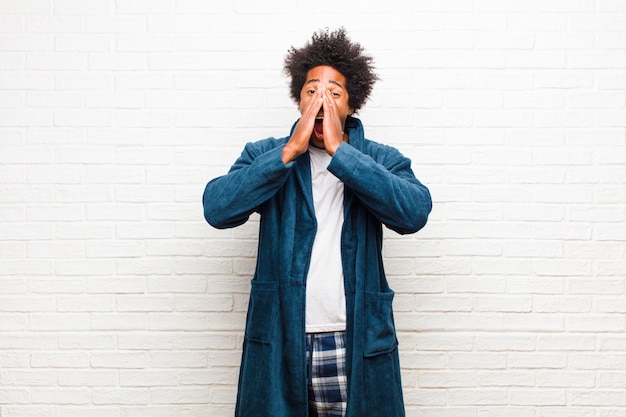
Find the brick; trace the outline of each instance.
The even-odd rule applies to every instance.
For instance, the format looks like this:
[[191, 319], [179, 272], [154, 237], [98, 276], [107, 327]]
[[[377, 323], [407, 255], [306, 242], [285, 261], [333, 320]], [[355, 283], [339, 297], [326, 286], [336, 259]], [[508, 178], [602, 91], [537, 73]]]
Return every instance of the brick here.
[[64, 260], [56, 262], [56, 273], [60, 276], [83, 276], [87, 275], [92, 276], [98, 276], [112, 274], [114, 267], [114, 260], [110, 259], [98, 260], [100, 259], [92, 259], [90, 260]]
[[601, 406], [624, 407], [626, 402], [621, 394], [621, 390], [576, 390], [571, 393], [571, 403], [575, 406]]
[[238, 370], [236, 367], [223, 367], [219, 368], [212, 368], [209, 370], [185, 370], [180, 376], [181, 385], [219, 385], [227, 383], [233, 385], [237, 384]]
[[83, 72], [72, 74], [71, 75], [60, 72], [54, 75], [54, 86], [56, 90], [75, 90], [79, 91], [90, 90], [113, 90], [114, 79], [111, 74], [95, 72]]
[[601, 388], [618, 388], [616, 389], [623, 388], [626, 384], [626, 372], [603, 372], [598, 375], [598, 386]]
[[173, 300], [169, 297], [149, 297], [143, 296], [139, 297], [133, 296], [120, 296], [116, 298], [116, 309], [120, 312], [162, 312], [173, 311]]
[[535, 44], [535, 36], [529, 33], [508, 33], [501, 36], [493, 36], [493, 34], [484, 33], [476, 35], [476, 49], [517, 50], [525, 50], [532, 49]]
[[174, 300], [174, 304], [176, 311], [186, 312], [209, 311], [213, 312], [226, 311], [232, 311], [233, 307], [233, 300], [231, 295], [213, 295], [211, 296], [205, 296], [201, 297], [193, 296], [177, 296]]
[[55, 34], [60, 32], [67, 33], [79, 33], [83, 31], [83, 26], [81, 16], [64, 16], [45, 14], [26, 15], [26, 31], [34, 33], [48, 33]]
[[28, 291], [37, 294], [79, 294], [84, 292], [85, 288], [84, 279], [81, 277], [73, 279], [65, 279], [61, 278], [53, 279], [48, 278], [46, 279], [29, 279], [28, 284]]
[[114, 126], [124, 128], [138, 128], [142, 127], [159, 128], [168, 127], [174, 125], [174, 117], [170, 112], [164, 111], [159, 112], [157, 111], [149, 111], [143, 110], [139, 111], [125, 110], [119, 110], [115, 112], [114, 119]]
[[144, 168], [128, 166], [116, 168], [106, 166], [92, 167], [88, 166], [84, 168], [85, 174], [85, 181], [95, 184], [140, 184], [145, 182], [146, 174]]
[[[0, 140], [2, 140], [2, 143], [7, 145], [14, 146], [21, 146], [24, 142], [25, 133], [19, 129], [0, 129]], [[5, 178], [7, 176], [2, 176]]]
[[[130, 92], [117, 92], [106, 93], [102, 92], [96, 93], [85, 93], [85, 108], [102, 109], [112, 109], [116, 108], [125, 109], [141, 108], [145, 105], [143, 96]], [[143, 135], [139, 135], [140, 138]]]
[[477, 385], [477, 380], [478, 380], [476, 372], [468, 371], [450, 371], [446, 372], [436, 371], [424, 371], [419, 373], [418, 378], [418, 385], [423, 388], [452, 388], [473, 387]]
[[147, 164], [166, 165], [171, 164], [172, 160], [172, 155], [171, 150], [155, 148], [150, 149], [142, 148], [124, 148], [116, 150], [116, 163], [121, 164], [128, 164], [135, 165], [141, 160], [145, 166]]
[[179, 371], [172, 371], [162, 370], [154, 371], [138, 370], [140, 371], [131, 370], [129, 371], [124, 371], [120, 372], [119, 379], [121, 387], [147, 387], [170, 386], [176, 386], [179, 380]]
[[44, 108], [48, 107], [61, 108], [78, 108], [83, 106], [83, 100], [81, 95], [74, 93], [50, 93], [46, 92], [41, 94], [33, 93], [29, 93], [26, 97], [26, 102], [29, 107], [39, 107]]
[[84, 337], [84, 334], [63, 332], [59, 336], [59, 348], [63, 350], [78, 350], [82, 351], [99, 350], [113, 350], [117, 348], [117, 337], [112, 334], [105, 334], [101, 333], [97, 334], [92, 334], [88, 337]]
[[201, 388], [187, 387], [185, 388], [155, 388], [150, 390], [152, 402], [156, 404], [205, 404], [209, 398], [209, 388]]
[[616, 332], [623, 328], [626, 323], [622, 316], [614, 316], [606, 314], [601, 315], [593, 315], [582, 317], [567, 317], [565, 323], [565, 330], [572, 332]]
[[87, 370], [60, 370], [58, 373], [58, 385], [62, 387], [117, 387], [119, 378], [117, 372], [113, 371]]
[[95, 368], [109, 368], [140, 369], [145, 368], [147, 364], [147, 355], [144, 353], [126, 353], [122, 352], [120, 353], [100, 353], [91, 355], [90, 360], [90, 365]]
[[95, 206], [88, 206], [86, 212], [86, 219], [92, 221], [140, 221], [145, 220], [145, 208], [140, 206], [129, 204], [102, 204]]
[[26, 317], [20, 316], [16, 314], [0, 314], [0, 317], [2, 320], [0, 324], [0, 331], [6, 332], [9, 331], [18, 331], [23, 332], [27, 327], [27, 321]]
[[5, 33], [24, 32], [25, 20], [24, 16], [15, 15], [5, 15], [0, 17], [0, 33]]
[[[42, 351], [56, 350], [58, 346], [58, 338], [56, 334], [32, 333], [25, 333], [21, 331], [16, 333], [6, 333], [9, 337], [0, 338], [0, 348], [3, 350], [20, 351], [29, 352], [32, 356], [33, 352]], [[15, 355], [16, 360], [20, 360], [20, 355]]]
[[507, 359], [507, 365], [513, 369], [563, 369], [566, 365], [566, 357], [560, 353], [549, 354], [533, 352], [534, 353], [510, 353]]
[[207, 353], [195, 351], [191, 352], [179, 351], [175, 353], [166, 352], [153, 354], [154, 367], [159, 368], [169, 368], [173, 367], [180, 368], [202, 368], [206, 367], [207, 359]]
[[[134, 223], [125, 225], [116, 225], [115, 236], [118, 239], [131, 239], [135, 240], [158, 239], [170, 239], [174, 237], [176, 233], [176, 229], [175, 225], [169, 224], [164, 224], [161, 222], [148, 222], [138, 223]], [[193, 228], [197, 230], [199, 228], [195, 227]]]
[[84, 331], [89, 329], [89, 316], [84, 312], [72, 314], [68, 313], [48, 314], [33, 314], [29, 315], [29, 329], [35, 331]]
[[56, 224], [56, 238], [63, 240], [81, 240], [104, 239], [112, 239], [114, 236], [114, 224], [99, 223], [91, 223], [61, 222]]
[[93, 403], [96, 405], [104, 405], [119, 404], [141, 406], [150, 404], [150, 391], [147, 389], [140, 389], [126, 388], [122, 389], [118, 388], [98, 388], [93, 390]]
[[38, 297], [0, 297], [0, 312], [14, 312], [12, 313], [20, 312], [24, 313], [41, 312], [52, 312], [56, 311], [56, 304], [53, 299]]
[[590, 297], [582, 296], [575, 297], [559, 296], [557, 297], [538, 295], [533, 297], [533, 311], [544, 313], [557, 313], [561, 312], [574, 313], [587, 313], [591, 311], [591, 301]]
[[27, 368], [29, 361], [30, 357], [24, 354], [8, 353], [0, 354], [0, 365], [3, 369], [14, 368]]
[[235, 334], [221, 333], [207, 333], [189, 334], [182, 334], [176, 337], [174, 341], [176, 348], [189, 350], [194, 349], [207, 350], [205, 349], [216, 350], [222, 350], [230, 352], [239, 347], [236, 336]]
[[[478, 412], [479, 417], [493, 417], [497, 416], [506, 417], [533, 417], [535, 412], [535, 408], [527, 406], [518, 406], [516, 407], [509, 406], [505, 407], [492, 407], [481, 410]], [[550, 407], [546, 407], [544, 408], [550, 409]]]
[[70, 15], [99, 15], [101, 14], [106, 15], [112, 13], [114, 6], [114, 2], [110, 0], [86, 0], [79, 5], [69, 0], [56, 0], [54, 9], [56, 14], [63, 15], [69, 14]]
[[109, 35], [89, 35], [81, 34], [80, 36], [74, 35], [57, 35], [55, 38], [55, 50], [63, 52], [108, 52], [113, 50], [115, 43], [113, 38]]
[[535, 378], [534, 374], [523, 371], [493, 370], [495, 371], [480, 371], [478, 374], [478, 385], [482, 387], [531, 387], [535, 386]]
[[416, 297], [417, 311], [426, 312], [430, 311], [433, 312], [471, 311], [473, 308], [473, 301], [471, 297], [453, 296], [447, 295], [443, 296], [433, 295], [423, 295]]
[[112, 194], [113, 194], [111, 190], [106, 188], [99, 188], [80, 186], [69, 185], [65, 186], [59, 186], [57, 190], [57, 201], [71, 204], [80, 203], [99, 203], [113, 200]]
[[31, 395], [29, 390], [22, 388], [7, 388], [0, 390], [0, 404], [13, 404], [11, 405], [20, 404], [31, 404]]
[[145, 293], [147, 286], [146, 279], [143, 277], [125, 277], [119, 278], [103, 277], [95, 277], [93, 278], [87, 278], [86, 285], [86, 292], [92, 294], [132, 294]]
[[[0, 127], [25, 127], [29, 126], [40, 127], [52, 126], [53, 122], [53, 114], [49, 111], [15, 110], [0, 110]], [[33, 157], [37, 155], [37, 151], [31, 150], [34, 153], [28, 157]]]
[[87, 55], [82, 53], [62, 52], [47, 53], [41, 52], [32, 52], [27, 55], [26, 60], [26, 70], [45, 71], [81, 70], [86, 70], [88, 66], [88, 59]]
[[7, 259], [11, 258], [13, 259], [24, 258], [26, 253], [26, 242], [0, 242], [0, 252], [3, 256], [3, 259]]
[[[174, 88], [176, 76], [165, 74], [154, 74], [148, 71], [144, 72], [140, 71], [127, 72], [121, 71], [115, 74], [115, 81], [116, 89], [121, 91], [128, 90], [144, 90], [148, 91], [160, 89], [170, 89]], [[206, 76], [196, 76], [198, 80], [212, 79]], [[202, 86], [196, 85], [199, 90]]]
[[24, 209], [19, 207], [0, 207], [0, 217], [5, 221], [23, 221], [24, 217]]
[[591, 262], [580, 260], [561, 260], [555, 259], [553, 260], [544, 260], [534, 263], [533, 269], [538, 274], [544, 276], [581, 276], [589, 274], [591, 272], [592, 266]]
[[595, 335], [578, 334], [540, 334], [537, 339], [537, 351], [595, 351], [596, 339]]
[[142, 129], [128, 128], [108, 128], [89, 128], [86, 135], [86, 141], [88, 144], [101, 145], [120, 145], [124, 146], [135, 145], [144, 145], [146, 142], [146, 134]]
[[[5, 108], [10, 108], [23, 107], [25, 102], [25, 95], [21, 93], [17, 92], [12, 92], [4, 92], [0, 93], [0, 107]], [[3, 60], [4, 63], [8, 61]]]
[[[160, 405], [162, 406], [143, 406], [139, 407], [127, 406], [122, 406], [121, 409], [122, 416], [127, 417], [167, 417], [178, 412], [178, 406]], [[186, 410], [190, 409], [187, 405]], [[80, 415], [76, 415], [75, 417], [80, 417]]]
[[549, 0], [542, 3], [540, 9], [542, 12], [546, 12], [550, 13], [555, 12], [590, 12], [594, 10], [594, 2], [590, 0], [577, 0], [573, 1], [555, 0]]
[[136, 258], [144, 256], [146, 254], [144, 242], [138, 241], [97, 241], [92, 242], [88, 242], [86, 246], [85, 256], [88, 258]]
[[54, 76], [50, 73], [33, 72], [29, 71], [17, 72], [6, 72], [5, 70], [0, 78], [0, 87], [4, 90], [52, 90], [54, 83]]
[[[177, 336], [173, 334], [160, 334], [152, 332], [137, 332], [130, 334], [123, 334], [118, 337], [119, 343], [119, 348], [125, 350], [165, 350], [169, 351], [173, 349], [177, 340]], [[145, 372], [145, 370], [141, 370], [140, 372]], [[175, 382], [178, 379], [174, 379]]]
[[81, 207], [59, 206], [54, 206], [48, 205], [46, 206], [32, 206], [27, 208], [26, 213], [26, 220], [30, 222], [65, 221], [80, 221], [84, 219], [84, 211]]
[[8, 276], [21, 276], [25, 275], [34, 276], [48, 276], [53, 274], [54, 266], [52, 261], [42, 260], [11, 260], [3, 261], [3, 275]]
[[561, 390], [556, 389], [552, 390], [546, 389], [539, 390], [535, 389], [534, 390], [528, 389], [530, 390], [512, 390], [510, 403], [513, 405], [525, 405], [548, 406], [564, 406], [567, 402], [567, 393], [565, 389]]
[[[168, 259], [158, 259], [142, 258], [140, 259], [122, 259], [116, 260], [115, 270], [118, 275], [144, 276], [153, 275], [167, 275], [171, 274], [173, 270], [172, 261]], [[170, 278], [171, 285], [184, 284], [182, 283], [178, 283]]]
[[[57, 110], [54, 115], [54, 122], [56, 126], [69, 127], [82, 127], [93, 126], [97, 127], [110, 126], [112, 123], [112, 117], [111, 113], [107, 111], [91, 110], [79, 110], [69, 111]], [[73, 155], [94, 153], [90, 150], [83, 149], [83, 151], [77, 149], [73, 150], [60, 150], [62, 157], [67, 157], [67, 153], [72, 151]], [[92, 155], [88, 158], [100, 158], [96, 155]], [[106, 157], [106, 153], [101, 153], [101, 157]], [[69, 157], [70, 161], [73, 157]]]
[[[210, 330], [231, 330], [232, 326], [236, 326], [235, 322], [237, 317], [233, 315], [231, 316], [222, 314], [221, 317], [218, 313], [208, 314], [165, 314], [159, 313], [151, 314], [149, 318], [149, 329], [154, 330], [170, 331], [179, 330], [193, 331]], [[211, 318], [216, 319], [220, 319], [223, 321], [210, 323], [208, 322]]]
[[83, 295], [78, 297], [72, 296], [59, 297], [57, 300], [57, 308], [59, 312], [107, 312], [115, 310], [115, 301], [113, 297], [93, 296], [85, 296]]
[[93, 313], [90, 317], [90, 328], [95, 331], [112, 331], [145, 330], [147, 327], [148, 319], [146, 315], [137, 313], [131, 314], [123, 314], [115, 313], [117, 314], [105, 313]]
[[119, 14], [146, 14], [144, 13], [153, 14], [168, 14], [175, 10], [175, 1], [171, 0], [160, 0], [156, 1], [146, 0], [130, 0], [116, 6], [116, 12]]
[[468, 389], [452, 389], [448, 391], [449, 404], [455, 406], [463, 405], [468, 406], [504, 405], [509, 403], [508, 398], [508, 394], [502, 390]]
[[504, 319], [502, 315], [494, 314], [485, 314], [461, 313], [456, 313], [454, 314], [448, 314], [447, 321], [447, 328], [457, 331], [467, 331], [477, 326], [483, 330], [496, 331], [504, 330]]
[[595, 386], [595, 382], [593, 380], [593, 373], [589, 372], [567, 372], [551, 370], [547, 371], [541, 371], [537, 373], [537, 386], [540, 387], [559, 388], [560, 387], [591, 388]]
[[519, 313], [524, 312], [530, 312], [533, 307], [533, 302], [531, 297], [512, 297], [510, 296], [506, 297], [498, 296], [500, 297], [490, 296], [486, 297], [484, 296], [474, 298], [474, 310], [482, 312], [515, 312]]
[[127, 33], [140, 33], [146, 31], [146, 20], [144, 16], [131, 16], [118, 14], [109, 16], [105, 15], [94, 16], [86, 15], [81, 18], [84, 19], [84, 26], [81, 31], [88, 33], [104, 33], [108, 34]]
[[[26, 58], [31, 58], [33, 53], [36, 56], [38, 51], [53, 51], [54, 39], [52, 36], [47, 36], [39, 34], [23, 34], [19, 37], [11, 36], [7, 34], [0, 34], [0, 50], [5, 51], [14, 51], [29, 52]], [[49, 58], [51, 58], [53, 54], [49, 53], [45, 55]]]

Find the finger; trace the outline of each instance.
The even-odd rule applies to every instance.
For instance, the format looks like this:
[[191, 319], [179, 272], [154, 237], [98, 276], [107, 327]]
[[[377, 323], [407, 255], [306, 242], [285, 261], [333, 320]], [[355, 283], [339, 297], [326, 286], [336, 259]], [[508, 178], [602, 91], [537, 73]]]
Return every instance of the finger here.
[[330, 91], [327, 90], [324, 95], [324, 109], [325, 119], [327, 114], [331, 120], [337, 117], [337, 112], [336, 107], [333, 102]]
[[315, 119], [323, 105], [323, 96], [321, 92], [319, 92], [314, 99], [309, 101], [303, 111], [302, 116], [308, 119]]

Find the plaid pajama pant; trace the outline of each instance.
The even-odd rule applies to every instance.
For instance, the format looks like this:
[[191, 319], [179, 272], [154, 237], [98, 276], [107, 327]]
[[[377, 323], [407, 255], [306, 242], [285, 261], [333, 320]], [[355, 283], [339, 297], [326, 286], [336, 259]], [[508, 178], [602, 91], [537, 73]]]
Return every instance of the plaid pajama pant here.
[[307, 334], [307, 362], [309, 413], [309, 417], [345, 417], [347, 405], [347, 379], [345, 371], [345, 332], [330, 332], [328, 333], [315, 333]]

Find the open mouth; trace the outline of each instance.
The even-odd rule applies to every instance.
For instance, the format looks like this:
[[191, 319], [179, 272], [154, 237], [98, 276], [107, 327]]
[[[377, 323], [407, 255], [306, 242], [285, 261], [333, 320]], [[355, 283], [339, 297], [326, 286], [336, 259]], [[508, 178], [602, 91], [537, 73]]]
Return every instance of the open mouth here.
[[319, 117], [315, 119], [314, 132], [317, 138], [319, 139], [323, 139], [323, 117]]

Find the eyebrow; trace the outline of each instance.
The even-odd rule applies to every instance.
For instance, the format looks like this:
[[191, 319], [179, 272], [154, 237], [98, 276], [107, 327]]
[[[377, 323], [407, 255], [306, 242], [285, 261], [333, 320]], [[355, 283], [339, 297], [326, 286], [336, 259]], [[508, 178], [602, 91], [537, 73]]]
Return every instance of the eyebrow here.
[[[332, 80], [331, 80], [328, 82], [338, 86], [344, 90], [345, 90], [345, 87], [340, 83], [336, 81]], [[320, 82], [322, 80], [318, 79], [309, 79], [305, 84], [305, 85], [316, 82]]]

